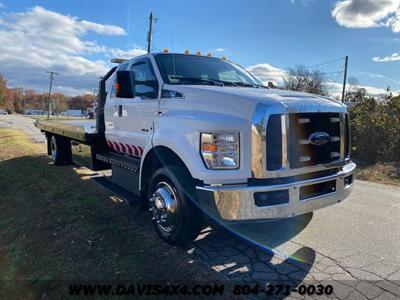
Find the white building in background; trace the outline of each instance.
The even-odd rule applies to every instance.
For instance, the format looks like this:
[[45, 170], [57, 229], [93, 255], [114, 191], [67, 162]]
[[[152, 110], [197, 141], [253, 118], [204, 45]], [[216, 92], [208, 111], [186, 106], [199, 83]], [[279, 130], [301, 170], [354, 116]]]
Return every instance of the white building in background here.
[[85, 115], [85, 113], [80, 110], [67, 110], [67, 111], [60, 113], [63, 115], [67, 116], [80, 117], [84, 117]]
[[43, 115], [47, 114], [47, 111], [43, 110], [33, 109], [26, 109], [24, 112], [25, 115]]

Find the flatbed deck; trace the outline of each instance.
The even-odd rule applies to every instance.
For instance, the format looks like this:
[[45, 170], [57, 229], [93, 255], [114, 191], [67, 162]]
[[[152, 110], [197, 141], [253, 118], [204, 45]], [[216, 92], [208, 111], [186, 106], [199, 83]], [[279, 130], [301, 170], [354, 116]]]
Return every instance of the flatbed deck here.
[[97, 136], [96, 120], [37, 120], [35, 124], [36, 127], [45, 132], [50, 132], [58, 135], [63, 136], [79, 141], [87, 143]]

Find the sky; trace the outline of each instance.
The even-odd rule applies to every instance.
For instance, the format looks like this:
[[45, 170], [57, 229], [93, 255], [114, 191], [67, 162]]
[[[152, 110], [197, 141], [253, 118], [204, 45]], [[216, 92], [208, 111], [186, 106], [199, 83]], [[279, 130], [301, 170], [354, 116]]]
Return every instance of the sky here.
[[175, 1], [159, 0], [135, 1], [131, 0], [63, 1], [54, 0], [50, 1], [0, 0], [0, 74], [6, 77], [9, 86], [19, 86], [45, 92], [49, 84], [48, 70], [58, 72], [54, 82], [54, 91], [72, 95], [94, 91], [97, 87], [97, 79], [106, 73], [110, 66], [110, 58], [115, 57], [129, 58], [146, 53], [146, 36], [149, 12], [153, 13], [158, 19], [154, 26], [153, 51], [162, 51], [165, 47], [175, 52], [192, 51], [212, 52], [214, 56], [225, 56], [246, 68], [264, 82], [271, 81], [279, 84], [287, 69], [300, 64], [325, 71], [333, 94], [339, 95], [343, 79], [344, 57], [349, 56], [348, 77], [358, 78], [359, 87], [365, 87], [370, 95], [384, 94], [389, 85], [394, 92], [400, 91], [400, 0], [227, 0]]

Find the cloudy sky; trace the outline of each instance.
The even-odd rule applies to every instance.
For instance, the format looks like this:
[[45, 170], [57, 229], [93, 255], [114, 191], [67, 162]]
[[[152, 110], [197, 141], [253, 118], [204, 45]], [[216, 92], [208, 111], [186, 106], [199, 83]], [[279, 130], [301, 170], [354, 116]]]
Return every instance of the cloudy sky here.
[[390, 84], [392, 91], [400, 91], [400, 0], [269, 0], [223, 1], [213, 0], [191, 1], [131, 1], [124, 0], [80, 1], [50, 1], [0, 0], [0, 73], [6, 77], [10, 86], [21, 86], [41, 91], [48, 89], [48, 77], [45, 71], [50, 70], [58, 72], [54, 85], [56, 91], [73, 95], [84, 92], [92, 92], [97, 86], [97, 78], [108, 71], [110, 57], [131, 57], [145, 53], [148, 16], [151, 11], [157, 16], [154, 38], [154, 51], [159, 51], [166, 47], [178, 52], [200, 50], [204, 52], [211, 51], [217, 56], [225, 55], [248, 69], [265, 82], [270, 81], [279, 82], [286, 69], [299, 64], [321, 69], [325, 71], [333, 91], [339, 93], [343, 74], [343, 57], [349, 55], [349, 76], [358, 78], [360, 86], [366, 87], [370, 94], [382, 94]]

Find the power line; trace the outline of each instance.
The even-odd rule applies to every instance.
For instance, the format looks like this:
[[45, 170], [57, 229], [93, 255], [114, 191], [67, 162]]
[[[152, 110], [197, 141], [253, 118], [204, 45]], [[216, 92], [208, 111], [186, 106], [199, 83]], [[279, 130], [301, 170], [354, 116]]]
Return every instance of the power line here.
[[322, 72], [325, 74], [339, 74], [345, 72], [343, 71], [334, 71], [330, 72]]
[[325, 62], [317, 64], [306, 66], [304, 67], [309, 68], [310, 68], [323, 65], [329, 64], [335, 62], [340, 61], [346, 58], [344, 57], [340, 57], [342, 58], [339, 58]]
[[[266, 74], [261, 76], [275, 75], [278, 75], [285, 76], [289, 75], [287, 71], [283, 71], [281, 72], [270, 72], [264, 73]], [[338, 71], [326, 72], [322, 71], [322, 73], [327, 74], [337, 74], [345, 72], [343, 71]]]
[[337, 82], [337, 83], [342, 80], [342, 78], [341, 74], [336, 74], [333, 76], [327, 76], [327, 79], [328, 81]]
[[[345, 58], [347, 57], [339, 57], [341, 58], [334, 59], [324, 62], [316, 64], [306, 66], [304, 65], [303, 64], [304, 68], [311, 68], [315, 67], [329, 64], [343, 60], [347, 59]], [[280, 72], [271, 72], [267, 74], [274, 74], [274, 73], [278, 74], [287, 73], [287, 71], [284, 71]], [[337, 72], [335, 71], [333, 72], [323, 72], [326, 74], [333, 73]], [[343, 72], [345, 71], [340, 71]]]
[[[307, 66], [302, 65], [304, 69], [308, 69], [330, 64], [344, 60], [344, 70], [336, 70], [327, 72], [320, 70], [322, 76], [324, 76], [324, 82], [335, 82], [339, 85], [340, 77], [343, 73], [342, 99], [342, 102], [344, 102], [346, 85], [347, 78], [348, 62], [348, 56], [344, 56], [346, 57], [342, 57], [324, 62]], [[260, 75], [254, 74], [262, 80], [268, 80], [272, 77], [278, 77], [287, 78], [296, 77], [295, 75], [291, 75], [289, 71], [284, 70], [280, 71], [274, 71], [270, 72], [266, 72], [263, 74], [258, 74]]]

